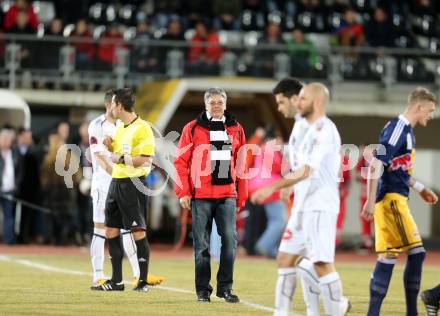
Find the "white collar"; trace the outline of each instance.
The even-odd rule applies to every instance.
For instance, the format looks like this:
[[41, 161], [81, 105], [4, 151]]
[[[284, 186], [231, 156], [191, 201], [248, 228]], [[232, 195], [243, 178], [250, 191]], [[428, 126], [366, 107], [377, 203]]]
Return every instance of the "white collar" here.
[[406, 117], [402, 114], [401, 114], [398, 116], [400, 120], [401, 120], [407, 125], [411, 124], [410, 123]]
[[212, 117], [208, 111], [206, 111], [206, 113], [208, 120], [217, 121], [222, 121], [224, 123], [226, 119], [224, 115], [223, 114], [222, 118], [219, 119], [213, 118]]

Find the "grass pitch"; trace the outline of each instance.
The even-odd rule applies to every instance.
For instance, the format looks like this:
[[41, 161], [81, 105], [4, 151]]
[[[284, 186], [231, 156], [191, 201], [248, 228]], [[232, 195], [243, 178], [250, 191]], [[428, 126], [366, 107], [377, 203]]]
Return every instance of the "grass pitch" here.
[[[85, 256], [71, 255], [0, 255], [0, 315], [128, 315], [133, 314], [178, 315], [270, 315], [274, 299], [274, 287], [276, 279], [276, 263], [272, 261], [249, 259], [240, 259], [236, 261], [234, 289], [245, 303], [235, 304], [228, 304], [221, 300], [215, 299], [213, 294], [211, 303], [199, 303], [195, 302], [194, 283], [194, 266], [192, 258], [155, 259], [153, 251], [153, 258], [150, 264], [150, 273], [164, 275], [166, 280], [162, 287], [153, 288], [147, 293], [139, 293], [131, 291], [132, 285], [127, 283], [125, 292], [99, 292], [88, 290], [91, 282], [89, 257]], [[368, 286], [373, 264], [355, 264], [341, 263], [336, 266], [343, 280], [344, 293], [352, 301], [353, 309], [350, 315], [365, 315], [368, 302]], [[394, 271], [393, 279], [386, 299], [383, 306], [382, 315], [404, 315], [405, 308], [404, 295], [402, 287], [402, 266], [397, 266]], [[422, 289], [430, 287], [440, 282], [440, 268], [429, 266], [424, 269]], [[299, 285], [294, 300], [294, 313], [301, 315], [306, 315]], [[124, 278], [130, 281], [131, 275], [128, 262], [124, 260]], [[215, 275], [218, 266], [213, 264], [213, 286], [215, 290]], [[108, 262], [105, 268], [108, 275], [111, 271]], [[423, 305], [419, 304], [420, 312], [424, 315]]]

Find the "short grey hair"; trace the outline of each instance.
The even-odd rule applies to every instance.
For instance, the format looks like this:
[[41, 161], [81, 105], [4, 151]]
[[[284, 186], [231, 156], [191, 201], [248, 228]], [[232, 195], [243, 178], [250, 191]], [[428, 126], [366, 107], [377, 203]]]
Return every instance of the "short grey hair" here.
[[204, 95], [204, 101], [206, 105], [208, 101], [213, 95], [220, 95], [226, 104], [227, 98], [227, 96], [225, 90], [221, 88], [215, 87], [214, 87], [212, 88], [207, 89]]

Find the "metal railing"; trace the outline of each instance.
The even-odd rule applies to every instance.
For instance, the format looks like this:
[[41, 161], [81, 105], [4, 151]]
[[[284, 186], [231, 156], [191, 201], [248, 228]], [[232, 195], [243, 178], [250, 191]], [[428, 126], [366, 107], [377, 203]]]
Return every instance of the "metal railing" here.
[[[440, 55], [435, 48], [373, 48], [369, 47], [349, 48], [326, 46], [312, 49], [308, 46], [296, 46], [295, 52], [291, 53], [286, 45], [276, 45], [260, 44], [250, 41], [237, 44], [216, 45], [198, 44], [200, 49], [209, 48], [208, 53], [201, 58], [190, 59], [192, 43], [183, 41], [139, 40], [97, 40], [73, 37], [57, 37], [49, 36], [41, 37], [20, 35], [4, 34], [1, 39], [4, 44], [4, 53], [0, 55], [0, 84], [13, 89], [17, 87], [48, 86], [61, 89], [90, 88], [113, 86], [135, 86], [144, 81], [160, 78], [177, 78], [189, 76], [242, 76], [265, 77], [278, 79], [290, 75], [297, 77], [326, 80], [334, 86], [345, 80], [360, 80], [376, 82], [386, 86], [399, 82], [420, 82], [440, 84]], [[214, 59], [210, 60], [210, 54], [214, 55]]]

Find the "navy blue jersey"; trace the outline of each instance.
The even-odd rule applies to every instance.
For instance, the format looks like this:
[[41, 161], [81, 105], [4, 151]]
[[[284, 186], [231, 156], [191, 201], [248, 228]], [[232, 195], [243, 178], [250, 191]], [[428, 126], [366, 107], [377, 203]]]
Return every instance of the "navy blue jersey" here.
[[404, 116], [402, 115], [393, 119], [386, 124], [381, 133], [379, 143], [385, 147], [377, 151], [376, 158], [382, 161], [384, 166], [384, 171], [379, 181], [376, 201], [380, 201], [388, 193], [397, 193], [405, 196], [409, 196], [409, 180], [411, 176], [413, 168], [413, 164], [415, 153], [415, 139], [412, 126]]

